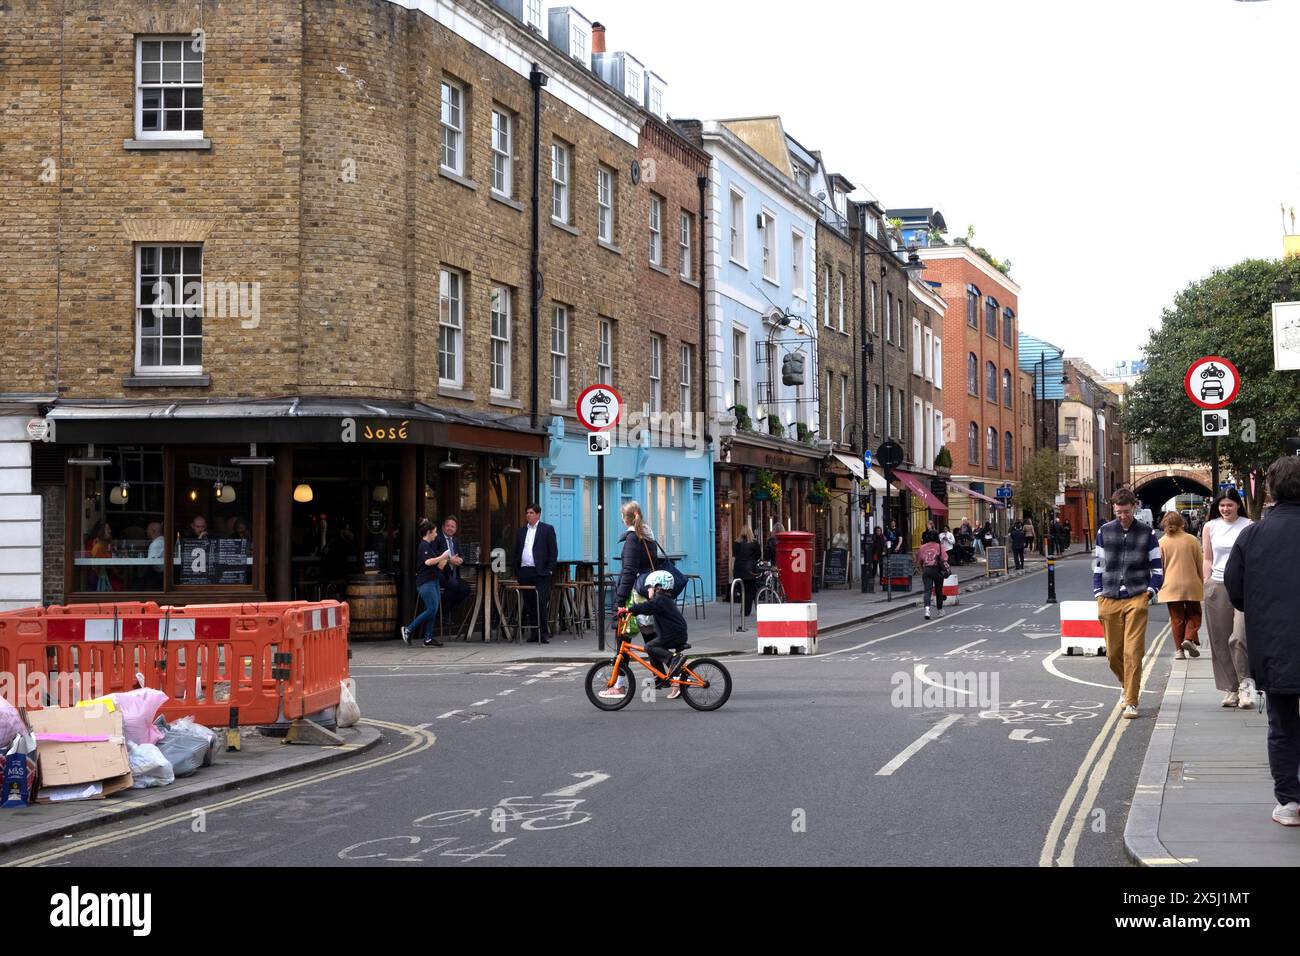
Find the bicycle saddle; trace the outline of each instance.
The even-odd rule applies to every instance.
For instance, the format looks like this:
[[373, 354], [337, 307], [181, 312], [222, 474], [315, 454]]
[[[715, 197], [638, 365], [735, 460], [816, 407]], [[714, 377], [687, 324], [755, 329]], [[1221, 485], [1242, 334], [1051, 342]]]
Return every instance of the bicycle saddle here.
[[677, 649], [679, 653], [684, 651], [690, 648], [691, 644], [687, 643], [682, 645]]

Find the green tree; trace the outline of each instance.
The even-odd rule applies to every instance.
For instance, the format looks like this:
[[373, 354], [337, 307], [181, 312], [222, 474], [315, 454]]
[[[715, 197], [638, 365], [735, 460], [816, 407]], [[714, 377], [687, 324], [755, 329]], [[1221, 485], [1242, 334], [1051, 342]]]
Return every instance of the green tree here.
[[1018, 509], [1029, 510], [1036, 518], [1037, 525], [1043, 515], [1053, 507], [1059, 487], [1060, 462], [1058, 453], [1047, 449], [1041, 449], [1033, 454], [1022, 466], [1021, 477], [1016, 504]]
[[[1147, 369], [1129, 396], [1123, 412], [1124, 428], [1131, 438], [1145, 442], [1152, 461], [1210, 463], [1212, 440], [1201, 436], [1201, 413], [1184, 392], [1185, 373], [1193, 362], [1206, 355], [1219, 355], [1234, 363], [1241, 375], [1240, 391], [1230, 409], [1230, 434], [1219, 439], [1219, 456], [1239, 478], [1252, 478], [1261, 488], [1268, 465], [1284, 452], [1284, 437], [1296, 435], [1300, 422], [1300, 377], [1294, 372], [1273, 370], [1271, 307], [1273, 301], [1294, 301], [1300, 293], [1300, 259], [1284, 260], [1247, 260], [1192, 283], [1179, 293], [1145, 348]], [[1249, 513], [1257, 519], [1262, 509], [1262, 496], [1250, 496], [1247, 503]]]

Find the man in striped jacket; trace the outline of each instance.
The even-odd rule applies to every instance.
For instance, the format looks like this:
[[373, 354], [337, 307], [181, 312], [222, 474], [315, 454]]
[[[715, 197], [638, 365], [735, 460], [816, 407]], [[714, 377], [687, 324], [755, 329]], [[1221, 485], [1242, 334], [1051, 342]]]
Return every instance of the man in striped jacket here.
[[1092, 586], [1098, 603], [1098, 614], [1104, 628], [1109, 666], [1121, 683], [1123, 693], [1123, 718], [1137, 718], [1142, 664], [1149, 603], [1155, 598], [1163, 580], [1161, 553], [1152, 528], [1134, 518], [1137, 498], [1129, 488], [1120, 488], [1110, 497], [1116, 519], [1100, 527], [1096, 539]]

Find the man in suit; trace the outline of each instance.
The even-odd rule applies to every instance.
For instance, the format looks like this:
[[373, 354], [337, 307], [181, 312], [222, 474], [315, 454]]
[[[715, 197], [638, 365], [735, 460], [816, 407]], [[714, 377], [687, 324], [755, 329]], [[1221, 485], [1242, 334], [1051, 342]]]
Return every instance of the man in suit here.
[[[524, 597], [524, 623], [534, 623], [534, 613], [541, 615], [537, 633], [542, 644], [549, 643], [548, 623], [549, 619], [549, 592], [551, 579], [556, 567], [558, 556], [557, 540], [553, 526], [540, 522], [541, 508], [537, 503], [530, 503], [525, 511], [526, 525], [518, 531], [512, 562], [521, 585], [530, 585], [536, 588], [536, 606], [527, 593]], [[536, 642], [539, 638], [534, 636], [528, 642]]]
[[437, 557], [449, 552], [451, 556], [446, 566], [442, 569], [440, 582], [443, 620], [450, 623], [455, 607], [471, 595], [471, 587], [461, 578], [460, 567], [464, 564], [460, 544], [457, 538], [458, 520], [456, 516], [447, 516], [444, 520], [441, 530], [434, 542], [433, 555]]

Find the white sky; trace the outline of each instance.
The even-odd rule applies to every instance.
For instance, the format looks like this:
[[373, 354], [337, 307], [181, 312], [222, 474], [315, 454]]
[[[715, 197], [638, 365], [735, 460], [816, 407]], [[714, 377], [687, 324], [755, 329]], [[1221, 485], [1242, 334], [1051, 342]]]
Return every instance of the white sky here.
[[606, 24], [608, 49], [629, 51], [669, 81], [667, 109], [675, 117], [708, 118], [780, 114], [788, 132], [810, 149], [821, 150], [830, 169], [871, 190], [888, 207], [932, 206], [944, 212], [951, 240], [975, 224], [977, 243], [1012, 263], [1024, 329], [1083, 357], [1097, 369], [1134, 357], [1176, 292], [1195, 279], [1249, 257], [1281, 257], [1282, 203], [1300, 205], [1300, 130], [1295, 108], [1300, 0], [1090, 0], [1086, 4], [1053, 0], [653, 0], [581, 0], [579, 11]]

